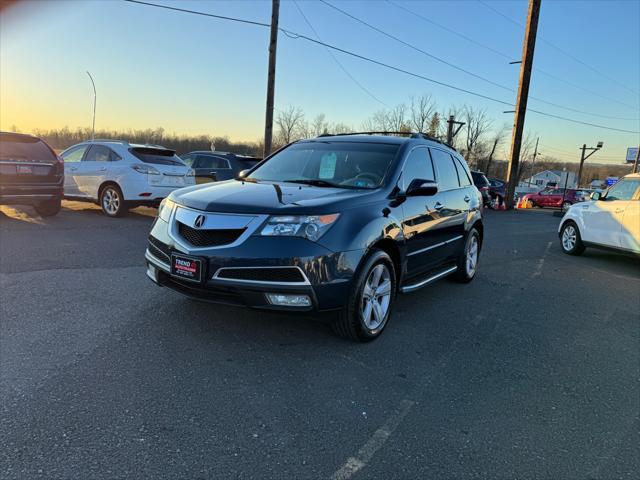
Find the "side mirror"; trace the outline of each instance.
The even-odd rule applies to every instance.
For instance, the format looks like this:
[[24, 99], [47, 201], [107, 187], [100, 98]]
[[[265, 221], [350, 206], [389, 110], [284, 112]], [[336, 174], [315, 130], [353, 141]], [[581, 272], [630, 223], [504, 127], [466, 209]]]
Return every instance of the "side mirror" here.
[[591, 192], [590, 199], [593, 201], [597, 201], [601, 199], [601, 193], [599, 192], [593, 192], [592, 194]]
[[239, 179], [245, 178], [247, 175], [250, 169], [244, 169], [239, 172], [236, 178]]
[[434, 181], [430, 180], [420, 179], [414, 179], [409, 185], [406, 192], [406, 196], [431, 196], [435, 195], [438, 191], [438, 183]]

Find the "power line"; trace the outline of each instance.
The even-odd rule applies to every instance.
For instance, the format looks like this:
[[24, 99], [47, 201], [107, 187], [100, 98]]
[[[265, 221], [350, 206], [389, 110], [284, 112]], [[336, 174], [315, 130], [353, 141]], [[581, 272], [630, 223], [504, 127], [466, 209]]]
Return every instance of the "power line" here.
[[[330, 49], [326, 48], [327, 53], [330, 55], [335, 62], [346, 75], [364, 92], [370, 97], [379, 103], [388, 108], [390, 107], [388, 105], [377, 97], [356, 79], [344, 66], [337, 58]], [[302, 10], [297, 0], [293, 0], [294, 4], [302, 17], [314, 34], [319, 41], [323, 41], [319, 35], [315, 29]]]
[[[513, 103], [502, 100], [441, 81], [385, 63], [363, 55], [341, 48], [283, 28], [279, 26], [279, 30], [288, 37], [294, 39], [302, 39], [362, 60], [412, 77], [421, 79], [447, 88], [491, 101], [503, 105], [514, 107]], [[153, 7], [162, 8], [188, 13], [192, 13], [222, 19], [227, 19], [238, 22], [245, 23], [249, 23], [261, 26], [268, 27], [271, 25], [229, 17], [225, 17], [166, 6], [138, 0], [124, 0], [124, 1]], [[634, 131], [615, 128], [581, 121], [565, 117], [555, 115], [535, 110], [528, 110], [532, 112], [576, 123], [603, 129], [627, 133], [638, 134], [640, 131]]]
[[[585, 62], [546, 39], [538, 35], [539, 39], [548, 45], [569, 58], [598, 74], [610, 81], [613, 82], [637, 96], [640, 93], [630, 88]], [[475, 0], [498, 15], [521, 28], [525, 28], [522, 24], [499, 11], [482, 0]]]
[[[501, 51], [494, 48], [465, 35], [458, 31], [441, 24], [410, 9], [392, 0], [385, 0], [390, 4], [425, 22], [436, 26], [471, 43], [476, 45], [508, 60], [512, 60], [514, 56]], [[595, 91], [569, 81], [563, 78], [548, 72], [536, 66], [533, 71], [575, 88], [579, 89], [592, 95], [628, 108], [637, 111], [637, 107], [628, 104], [601, 94]], [[632, 121], [638, 118], [610, 117], [615, 119]]]

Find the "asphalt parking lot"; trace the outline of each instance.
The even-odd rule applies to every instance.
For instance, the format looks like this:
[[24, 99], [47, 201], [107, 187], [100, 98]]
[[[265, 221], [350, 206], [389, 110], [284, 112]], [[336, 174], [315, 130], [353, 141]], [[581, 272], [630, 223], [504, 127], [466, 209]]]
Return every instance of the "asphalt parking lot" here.
[[0, 478], [26, 478], [292, 478], [301, 479], [510, 478], [587, 479], [636, 478], [640, 467], [640, 347], [640, 260], [590, 249], [581, 258], [561, 254], [556, 232], [559, 219], [546, 211], [486, 212], [485, 243], [477, 277], [469, 286], [443, 281], [412, 294], [401, 296], [385, 335], [371, 344], [353, 344], [335, 337], [324, 324], [299, 318], [197, 303], [155, 286], [145, 277], [143, 253], [154, 210], [141, 208], [122, 219], [106, 219], [95, 206], [67, 201], [60, 215], [44, 221], [27, 208], [0, 207], [0, 327], [1, 393]]

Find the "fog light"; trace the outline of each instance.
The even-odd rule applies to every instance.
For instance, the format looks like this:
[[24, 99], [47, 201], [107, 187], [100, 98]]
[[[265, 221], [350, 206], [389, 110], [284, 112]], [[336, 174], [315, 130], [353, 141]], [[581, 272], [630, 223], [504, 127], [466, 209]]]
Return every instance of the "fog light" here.
[[270, 304], [275, 305], [284, 306], [303, 307], [311, 305], [311, 301], [309, 295], [297, 295], [285, 294], [267, 293], [266, 296]]

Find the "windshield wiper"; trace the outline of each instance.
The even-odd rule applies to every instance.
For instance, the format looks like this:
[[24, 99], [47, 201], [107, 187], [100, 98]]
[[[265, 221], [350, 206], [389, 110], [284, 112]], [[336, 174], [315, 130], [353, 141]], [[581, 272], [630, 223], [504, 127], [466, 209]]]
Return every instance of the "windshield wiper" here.
[[294, 183], [303, 184], [320, 187], [339, 188], [345, 188], [344, 186], [329, 182], [325, 180], [317, 179], [289, 179], [287, 180], [283, 180], [283, 182], [290, 183]]

